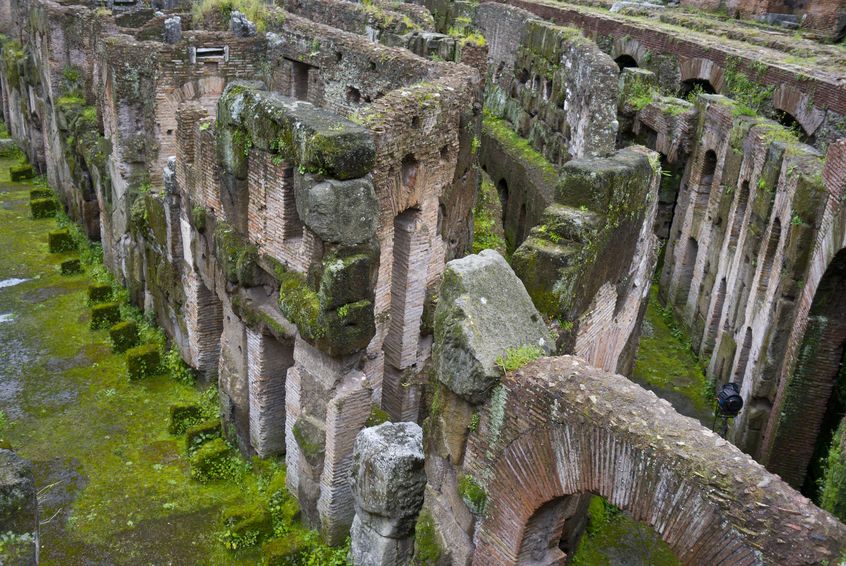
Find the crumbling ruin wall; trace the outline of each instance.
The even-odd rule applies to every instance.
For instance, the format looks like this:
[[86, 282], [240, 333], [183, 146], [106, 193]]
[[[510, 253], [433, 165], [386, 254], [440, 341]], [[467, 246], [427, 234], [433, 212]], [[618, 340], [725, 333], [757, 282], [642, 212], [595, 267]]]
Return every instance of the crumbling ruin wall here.
[[[843, 118], [846, 114], [846, 89], [829, 70], [820, 67], [799, 69], [791, 67], [784, 45], [790, 42], [789, 35], [778, 49], [769, 49], [767, 39], [759, 40], [751, 34], [748, 38], [740, 34], [738, 43], [727, 44], [718, 38], [692, 34], [669, 15], [666, 20], [669, 25], [663, 26], [663, 16], [658, 14], [652, 19], [627, 18], [589, 6], [572, 3], [550, 2], [539, 0], [499, 0], [498, 3], [530, 12], [535, 18], [560, 26], [569, 26], [579, 29], [615, 60], [630, 58], [637, 66], [654, 72], [665, 91], [685, 95], [696, 83], [707, 83], [716, 92], [729, 96], [746, 94], [748, 85], [764, 93], [760, 111], [773, 119], [782, 111], [797, 120], [806, 134], [821, 151], [845, 134]], [[491, 9], [488, 2], [477, 8], [472, 3], [434, 0], [423, 2], [435, 15], [437, 29], [442, 29], [441, 19], [447, 27], [459, 17], [473, 17], [478, 12]], [[744, 49], [743, 39], [756, 44], [753, 49]]]
[[544, 209], [554, 201], [555, 168], [573, 158], [608, 155], [613, 151], [617, 128], [616, 114], [617, 94], [616, 65], [591, 42], [574, 29], [555, 26], [537, 19], [525, 11], [491, 3], [479, 6], [475, 21], [488, 42], [489, 54], [485, 99], [486, 119], [481, 142], [480, 163], [497, 188], [503, 207], [503, 221], [507, 243], [513, 249], [522, 243], [531, 228], [539, 223]]
[[[736, 117], [732, 102], [717, 96], [704, 96], [698, 102], [699, 121], [693, 149], [682, 185], [661, 281], [661, 293], [687, 323], [695, 349], [709, 360], [708, 371], [720, 383], [731, 381], [739, 383], [747, 408], [735, 424], [735, 440], [741, 448], [768, 461], [761, 444], [765, 429], [782, 420], [774, 406], [780, 378], [798, 346], [787, 340], [797, 324], [804, 325], [808, 313], [800, 314], [798, 299], [805, 293], [816, 291], [813, 283], [806, 289], [814, 260], [814, 246], [833, 213], [826, 205], [828, 191], [824, 183], [822, 156], [813, 148], [800, 144], [779, 125], [759, 119]], [[800, 485], [804, 477], [804, 469], [784, 475], [793, 485]], [[804, 421], [812, 440], [820, 426]], [[822, 419], [824, 404], [805, 416]], [[804, 457], [805, 467], [810, 457], [809, 452]]]
[[[557, 563], [567, 558], [559, 545], [577, 538], [583, 524], [582, 494], [597, 493], [656, 530], [684, 564], [721, 564], [729, 555], [733, 564], [815, 564], [838, 559], [846, 536], [846, 528], [747, 455], [694, 420], [675, 413], [670, 404], [624, 378], [598, 369], [579, 358], [568, 356], [548, 358], [505, 371], [491, 362], [498, 350], [503, 357], [519, 345], [543, 343], [534, 328], [532, 307], [519, 300], [527, 292], [493, 251], [448, 263], [436, 319], [436, 388], [428, 421], [424, 424], [427, 480], [424, 505], [418, 520], [416, 547], [453, 564], [498, 564]], [[506, 319], [498, 313], [503, 300], [514, 306]], [[793, 544], [797, 535], [808, 544]]]
[[[129, 289], [133, 302], [155, 317], [184, 357], [207, 379], [218, 379], [225, 431], [244, 453], [265, 456], [287, 452], [289, 488], [298, 496], [307, 521], [334, 543], [343, 542], [353, 517], [352, 495], [346, 480], [356, 433], [379, 402], [397, 418], [418, 419], [417, 393], [406, 385], [427, 361], [432, 340], [421, 326], [424, 307], [446, 260], [466, 253], [471, 241], [470, 215], [476, 188], [474, 137], [480, 121], [479, 74], [469, 68], [428, 61], [271, 7], [268, 33], [257, 35], [185, 29], [171, 36], [162, 16], [132, 12], [115, 18], [75, 6], [68, 21], [106, 20], [94, 30], [88, 58], [76, 65], [81, 83], [72, 109], [96, 140], [105, 140], [101, 161], [89, 163], [100, 213], [96, 223], [108, 263]], [[63, 109], [48, 95], [35, 120], [23, 93], [49, 82], [58, 93], [66, 72], [44, 79], [28, 42], [14, 56], [37, 71], [14, 76], [4, 68], [4, 112], [18, 139], [35, 139], [26, 147], [61, 149], [70, 164], [85, 154], [68, 129], [46, 143], [40, 137], [42, 114], [61, 124]], [[68, 201], [80, 192], [77, 180], [46, 168]], [[67, 62], [55, 41], [43, 49], [60, 70]], [[48, 32], [60, 36], [67, 21], [44, 19]], [[254, 83], [235, 83], [240, 76], [259, 80]]]

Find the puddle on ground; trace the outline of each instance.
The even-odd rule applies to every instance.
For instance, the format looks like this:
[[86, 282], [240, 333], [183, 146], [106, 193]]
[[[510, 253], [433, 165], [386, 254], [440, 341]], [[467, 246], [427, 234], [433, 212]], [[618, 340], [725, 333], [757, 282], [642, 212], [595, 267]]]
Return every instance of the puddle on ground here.
[[11, 322], [15, 320], [15, 314], [13, 313], [0, 313], [0, 323], [4, 323]]
[[6, 288], [18, 285], [25, 282], [29, 281], [31, 279], [21, 278], [10, 278], [8, 279], [0, 280], [0, 289]]

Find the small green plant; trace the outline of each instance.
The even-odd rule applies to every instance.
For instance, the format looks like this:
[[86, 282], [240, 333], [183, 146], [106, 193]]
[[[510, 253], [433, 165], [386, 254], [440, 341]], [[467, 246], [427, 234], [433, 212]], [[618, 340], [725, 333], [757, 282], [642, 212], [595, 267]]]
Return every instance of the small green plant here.
[[544, 356], [545, 352], [540, 346], [526, 344], [516, 348], [510, 348], [502, 355], [497, 358], [496, 363], [504, 373], [515, 371], [529, 363]]
[[478, 430], [480, 422], [480, 412], [474, 412], [471, 417], [471, 420], [468, 426], [468, 430], [472, 432], [476, 432]]
[[181, 354], [176, 347], [173, 347], [164, 354], [162, 362], [162, 369], [175, 380], [181, 383], [188, 384], [192, 384], [196, 382], [196, 375], [195, 370], [188, 365], [182, 358]]

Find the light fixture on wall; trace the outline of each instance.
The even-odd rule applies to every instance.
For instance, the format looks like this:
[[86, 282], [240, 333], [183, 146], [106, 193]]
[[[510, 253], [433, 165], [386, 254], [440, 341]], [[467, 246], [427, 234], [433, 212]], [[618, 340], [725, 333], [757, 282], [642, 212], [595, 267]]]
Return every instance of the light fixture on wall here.
[[725, 438], [728, 430], [728, 424], [729, 420], [735, 418], [743, 408], [743, 402], [738, 384], [731, 382], [723, 385], [717, 392], [716, 403], [712, 428], [716, 433], [717, 420], [719, 419], [721, 423], [720, 430], [721, 437]]

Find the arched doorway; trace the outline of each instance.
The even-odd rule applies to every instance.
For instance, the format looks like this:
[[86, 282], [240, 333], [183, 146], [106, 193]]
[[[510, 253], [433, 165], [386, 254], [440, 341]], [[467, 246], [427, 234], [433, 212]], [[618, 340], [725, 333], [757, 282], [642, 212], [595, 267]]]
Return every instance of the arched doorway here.
[[815, 140], [814, 136], [808, 133], [806, 129], [802, 125], [793, 115], [788, 112], [781, 110], [776, 110], [776, 113], [779, 123], [795, 133], [798, 138], [802, 143], [813, 144]]
[[679, 98], [686, 98], [693, 93], [700, 92], [707, 94], [717, 94], [716, 90], [709, 80], [705, 79], [693, 78], [682, 81], [679, 90]]
[[826, 455], [836, 428], [846, 411], [846, 384], [840, 383], [846, 377], [842, 371], [846, 346], [846, 247], [834, 256], [818, 285], [809, 311], [807, 324], [792, 377], [787, 386], [781, 410], [782, 414], [770, 458], [770, 467], [792, 485], [801, 488], [806, 495], [813, 497], [817, 495], [816, 481], [820, 476], [819, 460]]
[[632, 55], [624, 54], [617, 57], [615, 61], [620, 71], [626, 68], [635, 68], [640, 67]]

